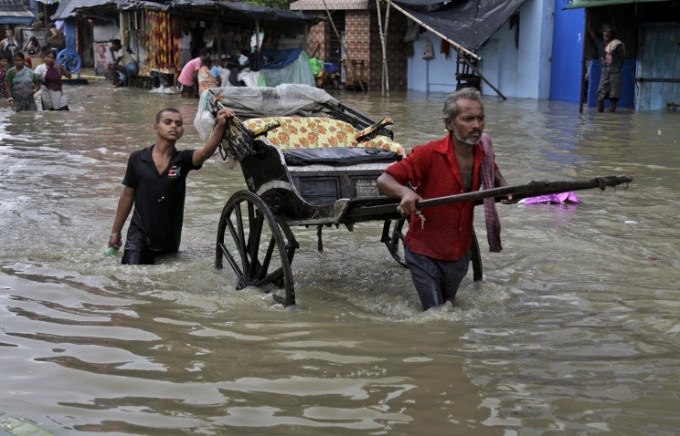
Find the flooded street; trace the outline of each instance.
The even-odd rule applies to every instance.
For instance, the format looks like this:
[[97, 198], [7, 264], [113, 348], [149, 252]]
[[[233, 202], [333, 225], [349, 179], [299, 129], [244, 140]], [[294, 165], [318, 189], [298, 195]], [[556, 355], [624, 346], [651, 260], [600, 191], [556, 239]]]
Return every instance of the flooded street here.
[[[487, 123], [500, 167], [510, 184], [625, 174], [636, 178], [628, 188], [579, 191], [580, 206], [501, 205], [503, 253], [488, 253], [481, 207], [475, 215], [486, 275], [481, 283], [464, 280], [454, 306], [423, 313], [407, 270], [400, 268], [380, 242], [382, 222], [361, 223], [350, 233], [344, 228], [324, 230], [324, 252], [316, 251], [316, 229], [292, 228], [301, 246], [292, 264], [298, 306], [283, 308], [256, 287], [235, 292], [236, 279], [230, 269], [213, 269], [217, 223], [223, 206], [232, 193], [246, 187], [240, 170], [224, 171], [212, 159], [189, 177], [181, 253], [154, 266], [120, 266], [120, 258], [103, 257], [129, 153], [154, 142], [153, 118], [162, 107], [178, 107], [188, 127], [178, 147], [192, 148], [202, 144], [192, 124], [198, 101], [124, 88], [113, 91], [108, 83], [91, 81], [89, 85], [67, 87], [71, 112], [11, 113], [4, 102], [0, 109], [0, 369], [3, 375], [0, 399], [0, 426], [17, 419], [56, 434], [401, 434], [405, 435], [676, 434], [680, 431], [680, 318], [680, 238], [678, 182], [680, 175], [680, 112], [579, 114], [577, 104], [485, 98]], [[408, 148], [444, 135], [440, 114], [444, 94], [395, 93], [391, 95], [342, 93], [339, 100], [375, 119], [391, 115], [396, 139]]]

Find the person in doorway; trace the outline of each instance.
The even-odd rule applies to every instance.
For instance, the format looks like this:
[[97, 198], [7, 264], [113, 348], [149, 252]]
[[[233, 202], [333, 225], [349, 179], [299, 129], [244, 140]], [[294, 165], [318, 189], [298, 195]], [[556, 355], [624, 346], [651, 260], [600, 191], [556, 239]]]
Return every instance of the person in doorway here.
[[[448, 133], [445, 137], [414, 148], [407, 157], [387, 168], [377, 181], [378, 188], [388, 196], [400, 198], [398, 209], [402, 216], [409, 216], [409, 228], [404, 243], [405, 258], [424, 310], [441, 305], [454, 298], [462, 280], [467, 273], [471, 256], [474, 202], [458, 202], [419, 210], [417, 204], [422, 199], [452, 195], [479, 190], [482, 185], [487, 189], [508, 185], [495, 162], [495, 158], [490, 138], [483, 134], [485, 123], [484, 109], [479, 91], [473, 88], [464, 88], [448, 96], [444, 104], [443, 115], [445, 127]], [[500, 236], [500, 224], [492, 197], [485, 202], [485, 215], [487, 219], [487, 231], [491, 252], [501, 251]], [[512, 202], [512, 197], [508, 196], [504, 203]]]
[[56, 50], [52, 49], [47, 49], [43, 56], [44, 63], [35, 68], [35, 74], [40, 78], [41, 84], [41, 98], [43, 110], [56, 110], [69, 111], [67, 98], [62, 89], [62, 77], [71, 78], [71, 72], [55, 62], [56, 56]]
[[123, 47], [119, 39], [113, 39], [109, 41], [111, 42], [110, 50], [112, 54], [113, 60], [109, 67], [111, 70], [112, 81], [114, 87], [119, 87], [131, 77], [137, 76], [138, 72], [138, 67], [136, 62], [129, 51]]
[[25, 65], [25, 58], [24, 53], [19, 51], [14, 54], [13, 60], [15, 65], [6, 72], [6, 85], [10, 107], [17, 112], [24, 111], [37, 111], [37, 107], [34, 96], [40, 87], [40, 82], [38, 76], [34, 74], [33, 70]]
[[179, 72], [192, 58], [191, 50], [192, 46], [192, 37], [191, 30], [189, 25], [185, 24], [181, 35], [178, 41], [178, 64]]
[[222, 109], [217, 113], [215, 127], [205, 146], [199, 149], [177, 150], [176, 143], [184, 133], [183, 117], [176, 109], [167, 108], [160, 111], [156, 116], [154, 127], [156, 134], [155, 143], [144, 149], [133, 152], [129, 157], [126, 173], [123, 182], [124, 188], [119, 199], [108, 246], [118, 248], [122, 245], [121, 232], [129, 214], [133, 211], [132, 219], [129, 226], [122, 260], [122, 264], [153, 264], [157, 256], [170, 253], [175, 253], [179, 250], [183, 220], [186, 185], [186, 179], [190, 171], [200, 169], [205, 161], [213, 155], [221, 141], [227, 127], [227, 120], [236, 116], [231, 109]]
[[615, 28], [609, 24], [605, 24], [600, 27], [601, 37], [598, 37], [592, 29], [588, 26], [588, 33], [590, 38], [597, 47], [597, 51], [601, 61], [601, 73], [600, 80], [597, 91], [598, 99], [598, 112], [604, 112], [605, 99], [610, 100], [610, 110], [613, 114], [616, 110], [622, 87], [621, 70], [623, 65], [625, 54], [625, 48], [623, 43], [619, 39], [615, 39]]

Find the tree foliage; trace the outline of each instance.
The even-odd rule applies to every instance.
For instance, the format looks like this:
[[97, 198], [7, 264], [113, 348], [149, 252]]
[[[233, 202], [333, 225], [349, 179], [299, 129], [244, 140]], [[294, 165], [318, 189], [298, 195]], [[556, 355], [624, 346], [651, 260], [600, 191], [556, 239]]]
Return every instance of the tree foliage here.
[[289, 10], [289, 8], [291, 1], [287, 0], [245, 0], [241, 2], [244, 3], [254, 5], [265, 6], [285, 10]]

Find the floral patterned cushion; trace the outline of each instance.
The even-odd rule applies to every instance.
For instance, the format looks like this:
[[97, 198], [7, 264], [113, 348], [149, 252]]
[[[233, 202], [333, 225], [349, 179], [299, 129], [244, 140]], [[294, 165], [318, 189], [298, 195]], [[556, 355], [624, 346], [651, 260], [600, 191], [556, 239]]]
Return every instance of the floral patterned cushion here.
[[356, 142], [357, 132], [352, 125], [344, 121], [323, 117], [267, 117], [245, 120], [244, 125], [252, 131], [260, 129], [272, 121], [278, 121], [281, 125], [267, 133], [267, 141], [283, 150], [303, 148], [356, 147], [367, 148], [379, 148], [395, 152], [399, 157], [404, 155], [403, 147], [386, 136], [377, 136], [369, 141]]

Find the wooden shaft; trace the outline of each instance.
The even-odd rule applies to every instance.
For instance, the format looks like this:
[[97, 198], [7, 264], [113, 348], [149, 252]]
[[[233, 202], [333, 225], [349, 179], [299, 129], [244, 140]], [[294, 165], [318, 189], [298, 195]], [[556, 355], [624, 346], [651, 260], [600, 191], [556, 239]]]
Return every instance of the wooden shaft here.
[[[631, 182], [633, 177], [625, 175], [598, 177], [591, 179], [568, 181], [532, 181], [526, 184], [502, 187], [428, 199], [417, 202], [418, 209], [458, 202], [470, 201], [474, 202], [489, 198], [502, 198], [512, 194], [514, 201], [524, 198], [580, 190], [596, 188], [603, 190], [607, 187], [612, 187]], [[399, 204], [399, 198], [387, 199], [392, 202], [375, 206], [358, 207], [347, 212], [347, 217], [352, 218], [373, 216], [392, 215]]]

